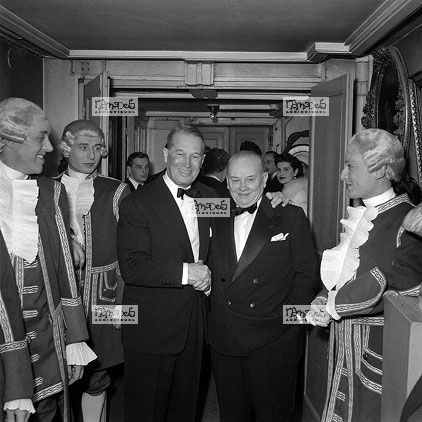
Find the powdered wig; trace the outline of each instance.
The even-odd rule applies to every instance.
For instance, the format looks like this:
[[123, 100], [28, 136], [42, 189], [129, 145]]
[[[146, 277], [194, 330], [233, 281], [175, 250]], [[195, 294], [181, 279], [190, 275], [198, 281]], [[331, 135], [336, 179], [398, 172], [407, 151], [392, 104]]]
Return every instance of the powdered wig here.
[[23, 143], [26, 139], [32, 126], [38, 121], [47, 119], [42, 109], [37, 105], [25, 99], [19, 98], [9, 98], [0, 102], [0, 152], [3, 148], [6, 141], [10, 141], [19, 143]]
[[73, 145], [77, 136], [86, 136], [93, 137], [97, 136], [101, 138], [102, 141], [101, 154], [102, 157], [106, 157], [107, 153], [104, 140], [104, 134], [101, 128], [95, 123], [89, 120], [75, 120], [67, 125], [64, 129], [62, 137], [58, 148], [64, 156], [69, 156], [70, 152], [70, 149]]
[[393, 134], [381, 129], [368, 129], [359, 132], [353, 136], [350, 142], [350, 146], [356, 146], [361, 154], [369, 172], [374, 172], [386, 165], [386, 176], [389, 180], [400, 181], [405, 167], [405, 160], [403, 147], [400, 142]]

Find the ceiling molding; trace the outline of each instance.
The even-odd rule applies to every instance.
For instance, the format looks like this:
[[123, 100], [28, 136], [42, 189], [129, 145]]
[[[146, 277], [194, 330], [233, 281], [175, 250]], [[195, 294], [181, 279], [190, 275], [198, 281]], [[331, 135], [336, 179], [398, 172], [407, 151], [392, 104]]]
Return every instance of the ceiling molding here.
[[232, 52], [228, 51], [170, 51], [166, 50], [158, 51], [147, 51], [133, 50], [129, 51], [117, 50], [70, 50], [68, 58], [73, 59], [149, 59], [153, 60], [162, 59], [168, 60], [170, 59], [177, 60], [200, 61], [225, 62], [308, 62], [306, 52], [244, 52], [236, 51]]
[[19, 36], [16, 38], [21, 37], [50, 54], [59, 58], [68, 58], [69, 54], [69, 50], [61, 44], [37, 29], [4, 7], [0, 5], [0, 26], [5, 28], [8, 31]]
[[345, 42], [351, 53], [358, 55], [364, 54], [375, 44], [379, 41], [399, 24], [419, 9], [422, 5], [420, 0], [387, 0], [370, 16], [366, 20], [363, 24], [358, 27]]
[[342, 43], [333, 43], [319, 42], [315, 42], [312, 46], [307, 53], [307, 58], [309, 62], [315, 63], [319, 63], [323, 61], [328, 55], [350, 55], [349, 47]]

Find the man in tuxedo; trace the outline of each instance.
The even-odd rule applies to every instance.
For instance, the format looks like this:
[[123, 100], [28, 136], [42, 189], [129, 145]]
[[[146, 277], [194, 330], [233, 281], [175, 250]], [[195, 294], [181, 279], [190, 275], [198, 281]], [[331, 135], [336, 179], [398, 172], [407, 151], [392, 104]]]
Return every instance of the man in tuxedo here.
[[213, 277], [208, 332], [211, 349], [212, 366], [216, 383], [221, 422], [245, 422], [254, 420], [258, 422], [286, 421], [293, 410], [298, 359], [300, 354], [300, 326], [283, 323], [283, 305], [295, 305], [310, 304], [313, 294], [312, 285], [316, 275], [316, 256], [307, 221], [302, 209], [291, 205], [273, 207], [263, 192], [268, 175], [264, 170], [261, 157], [250, 151], [242, 151], [230, 158], [227, 175], [229, 191], [235, 204], [230, 217], [214, 219], [209, 263]]
[[201, 173], [198, 177], [198, 180], [202, 183], [216, 190], [220, 198], [228, 198], [230, 195], [227, 186], [226, 180], [227, 166], [229, 159], [228, 153], [222, 149], [214, 148], [207, 152], [201, 169]]
[[139, 186], [143, 186], [146, 182], [148, 178], [150, 166], [149, 162], [149, 158], [147, 154], [143, 152], [135, 152], [130, 154], [127, 160], [126, 165], [128, 176], [124, 182], [128, 185], [131, 191], [136, 190]]
[[171, 130], [163, 154], [167, 167], [165, 174], [124, 199], [120, 209], [117, 244], [120, 269], [125, 282], [123, 305], [137, 306], [138, 324], [121, 325], [125, 359], [125, 422], [144, 421], [190, 422], [195, 420], [204, 335], [205, 298], [210, 289], [211, 276], [208, 267], [202, 263], [207, 259], [210, 233], [209, 217], [197, 218], [194, 200], [190, 195], [209, 197], [206, 186], [198, 183], [195, 192], [189, 189], [199, 172], [204, 156], [204, 139], [199, 130], [188, 126]]
[[279, 191], [280, 193], [283, 189], [283, 186], [279, 182], [276, 174], [276, 170], [277, 170], [275, 161], [279, 155], [274, 151], [268, 151], [263, 155], [263, 160], [265, 168], [268, 174], [268, 177], [264, 191], [265, 192], [275, 192]]

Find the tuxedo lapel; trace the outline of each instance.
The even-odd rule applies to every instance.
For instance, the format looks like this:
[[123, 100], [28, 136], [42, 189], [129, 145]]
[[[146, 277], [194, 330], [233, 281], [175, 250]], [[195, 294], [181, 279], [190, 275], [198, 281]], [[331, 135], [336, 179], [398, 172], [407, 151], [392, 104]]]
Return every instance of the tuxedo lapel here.
[[[263, 197], [246, 243], [241, 256], [238, 262], [232, 277], [232, 282], [250, 265], [259, 253], [267, 241], [270, 240], [274, 229], [279, 222], [280, 218], [279, 216], [275, 216], [270, 201], [265, 197]], [[234, 239], [234, 231], [231, 237]]]
[[193, 261], [193, 253], [189, 237], [180, 211], [170, 191], [166, 185], [162, 177], [157, 180], [157, 184], [154, 199], [154, 208], [155, 210], [169, 230], [174, 234], [186, 251], [190, 261]]

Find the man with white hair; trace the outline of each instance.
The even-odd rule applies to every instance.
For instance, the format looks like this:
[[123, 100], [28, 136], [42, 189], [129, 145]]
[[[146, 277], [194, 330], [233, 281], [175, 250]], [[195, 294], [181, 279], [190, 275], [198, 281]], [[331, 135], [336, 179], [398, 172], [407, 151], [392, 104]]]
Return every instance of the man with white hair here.
[[[83, 341], [88, 337], [81, 299], [77, 289], [68, 235], [69, 231], [67, 196], [63, 185], [47, 178], [35, 176], [42, 172], [46, 153], [53, 150], [49, 137], [49, 124], [43, 110], [33, 103], [19, 98], [9, 98], [0, 103], [0, 226], [11, 262], [1, 261], [0, 268], [12, 264], [16, 277], [17, 288], [32, 367], [34, 393], [32, 397], [36, 412], [30, 421], [51, 422], [55, 416], [61, 393], [64, 390], [64, 403], [61, 410], [64, 421], [68, 421], [67, 386], [82, 377], [83, 366], [92, 359], [92, 353]], [[22, 417], [19, 411], [26, 411], [25, 421], [33, 410], [30, 400], [25, 396], [4, 404], [4, 408], [11, 419]]]
[[402, 229], [402, 220], [413, 206], [407, 194], [397, 190], [409, 187], [405, 181], [405, 161], [403, 148], [395, 136], [381, 129], [368, 129], [355, 134], [350, 141], [341, 178], [345, 183], [348, 196], [352, 199], [362, 199], [365, 206], [348, 207], [349, 218], [342, 223], [345, 229], [338, 246], [324, 252], [321, 265], [321, 278], [325, 287], [314, 300], [307, 320], [320, 326], [331, 324], [328, 392], [322, 421], [380, 421], [382, 384], [382, 346], [384, 318], [384, 295], [419, 295], [422, 276], [422, 240], [415, 235]]
[[114, 306], [121, 303], [124, 282], [121, 277], [117, 259], [116, 243], [119, 206], [123, 198], [131, 193], [129, 187], [121, 181], [101, 175], [97, 171], [101, 158], [107, 156], [103, 131], [96, 123], [88, 120], [75, 120], [67, 125], [64, 129], [59, 149], [68, 162], [66, 170], [59, 178], [66, 188], [69, 199], [71, 235], [74, 242], [74, 251], [78, 250], [76, 261], [78, 268], [78, 276], [84, 309], [87, 317], [90, 338], [89, 345], [99, 357], [86, 368], [82, 387], [83, 391], [81, 405], [84, 422], [98, 422], [105, 413], [105, 405], [106, 391], [111, 382], [110, 369], [123, 362], [123, 352], [119, 324], [93, 323], [94, 306]]

